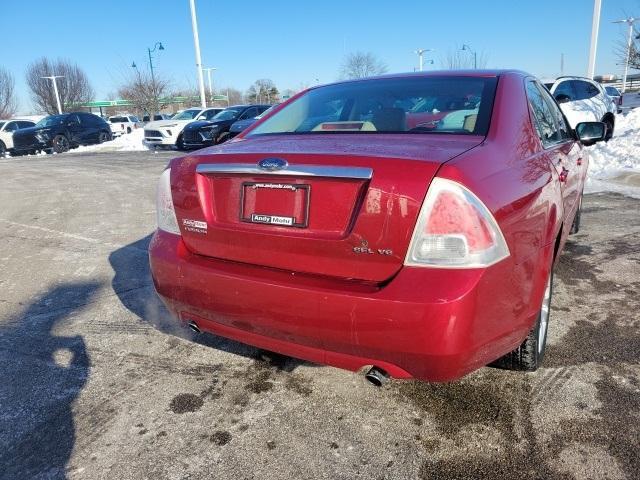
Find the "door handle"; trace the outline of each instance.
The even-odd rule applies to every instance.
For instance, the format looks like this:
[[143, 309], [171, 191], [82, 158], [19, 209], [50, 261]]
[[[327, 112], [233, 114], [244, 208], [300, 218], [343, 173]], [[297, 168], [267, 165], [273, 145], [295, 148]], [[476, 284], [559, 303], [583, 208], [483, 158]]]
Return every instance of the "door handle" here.
[[569, 175], [569, 170], [563, 167], [561, 173], [559, 174], [559, 178], [560, 182], [564, 182], [563, 183], [567, 181], [568, 173]]

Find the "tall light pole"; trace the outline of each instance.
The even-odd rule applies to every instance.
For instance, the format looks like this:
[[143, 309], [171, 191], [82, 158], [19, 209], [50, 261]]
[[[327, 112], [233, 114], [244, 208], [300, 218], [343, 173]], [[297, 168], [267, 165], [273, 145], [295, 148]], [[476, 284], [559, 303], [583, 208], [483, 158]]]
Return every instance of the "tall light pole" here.
[[593, 79], [595, 72], [595, 63], [596, 59], [597, 43], [599, 27], [601, 8], [601, 0], [594, 0], [594, 7], [592, 23], [592, 29], [590, 47], [589, 61], [588, 68], [588, 78]]
[[54, 92], [56, 98], [58, 113], [62, 114], [61, 102], [60, 100], [56, 79], [59, 78], [64, 78], [64, 76], [57, 76], [54, 75], [50, 76], [46, 76], [40, 77], [44, 79], [48, 79], [52, 80], [53, 84]]
[[195, 0], [190, 0], [190, 6], [195, 50], [197, 73], [198, 71], [198, 78], [201, 102], [202, 108], [206, 108], [206, 99], [202, 65], [198, 32], [196, 12], [195, 5]]
[[423, 55], [425, 52], [429, 52], [434, 50], [432, 49], [418, 49], [413, 52], [416, 53], [418, 55], [419, 59], [419, 71], [423, 71]]
[[149, 48], [147, 48], [148, 52], [150, 71], [153, 84], [155, 87], [155, 79], [153, 65], [152, 59], [152, 55], [151, 54], [157, 50], [160, 51], [164, 50], [164, 48], [161, 42], [157, 42], [154, 46], [153, 49]]
[[628, 71], [632, 42], [633, 30], [633, 26], [636, 21], [640, 20], [640, 18], [629, 17], [629, 18], [621, 20], [615, 21], [612, 23], [626, 23], [628, 26], [628, 32], [627, 49], [625, 65], [623, 78], [622, 93], [625, 93]]
[[465, 44], [464, 43], [461, 49], [461, 50], [465, 50], [471, 52], [469, 53], [473, 54], [474, 60], [474, 69], [477, 69], [477, 52], [471, 49], [469, 45]]
[[218, 70], [216, 69], [218, 68], [210, 67], [208, 68], [203, 68], [203, 71], [206, 71], [207, 73], [208, 80], [209, 90], [210, 101], [213, 102], [213, 90], [212, 75], [212, 71]]

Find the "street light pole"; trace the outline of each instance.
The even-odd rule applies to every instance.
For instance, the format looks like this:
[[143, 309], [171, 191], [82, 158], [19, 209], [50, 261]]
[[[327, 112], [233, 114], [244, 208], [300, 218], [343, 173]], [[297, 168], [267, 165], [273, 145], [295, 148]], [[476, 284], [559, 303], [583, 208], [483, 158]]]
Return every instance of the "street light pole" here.
[[159, 51], [165, 50], [161, 42], [157, 42], [152, 49], [148, 47], [147, 50], [148, 50], [148, 54], [150, 70], [152, 82], [155, 87], [155, 79], [153, 65], [152, 59], [152, 55], [151, 54], [156, 51], [157, 48]]
[[596, 59], [597, 43], [599, 27], [601, 8], [601, 0], [594, 0], [594, 7], [592, 23], [592, 29], [590, 47], [589, 61], [588, 68], [588, 78], [593, 79], [595, 72], [595, 63]]
[[52, 80], [53, 84], [54, 92], [56, 98], [58, 113], [62, 114], [61, 102], [60, 100], [56, 79], [59, 78], [64, 78], [64, 76], [58, 76], [52, 75], [54, 76], [48, 76], [40, 77], [44, 79], [48, 79]]
[[210, 68], [203, 68], [203, 70], [207, 72], [209, 91], [210, 101], [213, 102], [213, 92], [212, 75], [212, 71], [218, 70], [217, 69], [213, 67], [208, 67]]
[[206, 99], [202, 65], [198, 32], [196, 12], [195, 5], [195, 0], [190, 0], [190, 6], [195, 50], [197, 73], [198, 71], [198, 80], [200, 93], [201, 103], [202, 108], [206, 108]]
[[461, 50], [466, 50], [473, 54], [474, 60], [474, 69], [477, 69], [477, 52], [471, 49], [469, 45], [465, 44], [464, 43]]
[[423, 71], [423, 55], [425, 52], [429, 52], [434, 50], [432, 49], [418, 49], [413, 52], [416, 53], [418, 55], [419, 59], [419, 71]]
[[612, 23], [624, 23], [628, 24], [628, 32], [627, 49], [625, 65], [623, 78], [622, 93], [625, 93], [627, 80], [628, 70], [631, 50], [633, 33], [633, 26], [636, 21], [640, 20], [640, 18], [629, 17], [629, 18], [621, 20], [615, 21]]

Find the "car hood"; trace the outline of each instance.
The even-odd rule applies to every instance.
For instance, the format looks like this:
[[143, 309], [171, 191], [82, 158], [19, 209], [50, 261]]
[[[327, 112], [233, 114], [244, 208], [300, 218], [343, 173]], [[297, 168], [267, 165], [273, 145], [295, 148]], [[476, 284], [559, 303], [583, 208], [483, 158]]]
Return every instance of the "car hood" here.
[[22, 128], [14, 132], [14, 138], [24, 136], [33, 135], [37, 133], [48, 133], [54, 130], [56, 127], [30, 127], [26, 128]]
[[223, 120], [221, 121], [195, 121], [190, 123], [186, 128], [190, 130], [197, 129], [205, 127], [209, 127], [217, 125], [223, 125], [228, 124], [231, 122], [228, 120]]
[[145, 129], [155, 129], [162, 128], [172, 125], [183, 126], [194, 121], [192, 120], [160, 120], [156, 121], [150, 122], [145, 125]]
[[231, 126], [231, 131], [241, 131], [245, 129], [250, 126], [257, 121], [255, 118], [250, 118], [252, 119], [247, 119], [234, 122]]

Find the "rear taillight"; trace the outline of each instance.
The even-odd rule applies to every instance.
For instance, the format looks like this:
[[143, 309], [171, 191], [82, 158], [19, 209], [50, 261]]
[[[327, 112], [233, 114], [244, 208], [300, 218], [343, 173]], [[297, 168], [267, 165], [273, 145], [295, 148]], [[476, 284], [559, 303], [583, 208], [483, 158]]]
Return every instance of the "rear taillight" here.
[[162, 174], [158, 184], [156, 200], [157, 214], [157, 221], [159, 229], [167, 232], [180, 235], [180, 232], [173, 204], [171, 191], [170, 178], [170, 174], [171, 170], [168, 167]]
[[497, 223], [488, 209], [471, 191], [456, 182], [435, 177], [430, 186], [420, 212], [405, 261], [405, 265], [448, 268], [479, 268], [489, 266], [509, 256], [509, 250]]

